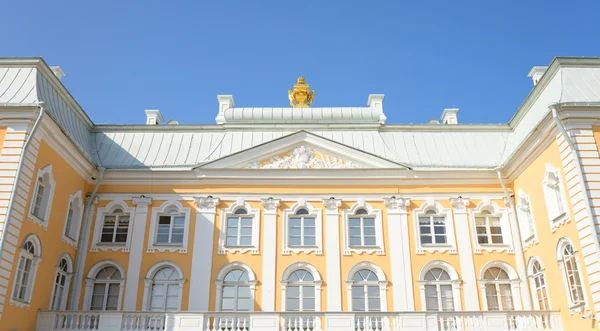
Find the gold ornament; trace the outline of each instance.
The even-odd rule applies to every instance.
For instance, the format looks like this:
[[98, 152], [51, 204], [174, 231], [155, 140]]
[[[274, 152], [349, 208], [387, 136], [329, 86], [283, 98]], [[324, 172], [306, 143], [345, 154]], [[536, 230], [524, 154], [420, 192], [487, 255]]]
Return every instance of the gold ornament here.
[[295, 83], [292, 90], [288, 90], [288, 94], [291, 106], [295, 108], [307, 107], [311, 107], [316, 92], [313, 90], [311, 93], [310, 89], [310, 85], [306, 83], [304, 77], [299, 77], [296, 84]]

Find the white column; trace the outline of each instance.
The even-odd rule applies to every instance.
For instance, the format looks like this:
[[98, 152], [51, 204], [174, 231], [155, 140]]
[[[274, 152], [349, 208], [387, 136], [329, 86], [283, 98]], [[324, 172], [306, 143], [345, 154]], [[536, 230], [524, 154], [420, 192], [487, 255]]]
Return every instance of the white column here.
[[383, 199], [387, 207], [387, 217], [390, 259], [392, 276], [391, 274], [393, 289], [393, 311], [415, 311], [414, 298], [413, 283], [411, 267], [410, 240], [409, 236], [407, 208], [410, 204], [410, 199], [392, 197]]
[[75, 272], [73, 276], [73, 281], [71, 285], [71, 295], [69, 299], [69, 310], [78, 310], [84, 278], [84, 270], [88, 248], [88, 244], [94, 230], [91, 226], [92, 218], [94, 214], [94, 210], [99, 200], [97, 196], [90, 202], [91, 197], [86, 197], [86, 207], [85, 216], [82, 221], [83, 222], [80, 237], [80, 241], [78, 244], [78, 252], [75, 264]]
[[133, 203], [136, 207], [133, 222], [133, 228], [131, 236], [131, 245], [129, 257], [129, 261], [127, 271], [127, 281], [124, 301], [123, 310], [128, 311], [136, 311], [137, 295], [140, 278], [140, 271], [143, 254], [145, 232], [147, 220], [148, 208], [152, 204], [152, 199], [143, 196], [138, 198], [133, 198]]
[[327, 293], [327, 312], [339, 312], [342, 310], [341, 305], [341, 275], [340, 252], [339, 212], [339, 208], [342, 200], [333, 198], [323, 200], [323, 204], [326, 210], [325, 223], [325, 231], [326, 239], [325, 252], [327, 268], [326, 271]]
[[[522, 242], [519, 226], [516, 216], [515, 204], [512, 198], [508, 199], [504, 198], [504, 202], [509, 208], [509, 218], [514, 250], [515, 252], [515, 258], [517, 267], [517, 271], [522, 284], [520, 289], [523, 305], [522, 309], [527, 310], [532, 310], [532, 301], [529, 287], [529, 283], [527, 280], [527, 273], [526, 264], [523, 251]], [[527, 224], [524, 221], [523, 224]]]
[[477, 283], [474, 262], [472, 244], [470, 237], [470, 232], [469, 221], [467, 217], [467, 207], [470, 203], [469, 199], [460, 197], [449, 199], [454, 208], [454, 222], [458, 248], [464, 297], [466, 311], [480, 311]]
[[263, 247], [262, 255], [263, 253], [262, 288], [262, 311], [274, 312], [275, 310], [276, 269], [276, 249], [277, 227], [277, 208], [280, 203], [279, 199], [268, 198], [266, 199], [262, 199], [262, 204], [264, 208], [264, 229], [262, 235]]
[[209, 309], [213, 248], [213, 242], [215, 223], [216, 208], [220, 199], [209, 196], [195, 198], [196, 210], [196, 218], [194, 234], [194, 244], [192, 257], [188, 311], [208, 311]]

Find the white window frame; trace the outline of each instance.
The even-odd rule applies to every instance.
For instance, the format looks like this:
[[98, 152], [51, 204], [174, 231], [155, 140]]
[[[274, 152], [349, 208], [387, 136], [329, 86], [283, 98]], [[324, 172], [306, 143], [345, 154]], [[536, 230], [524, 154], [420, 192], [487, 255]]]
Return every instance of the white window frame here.
[[[47, 230], [52, 204], [56, 183], [53, 177], [51, 164], [39, 169], [37, 173], [33, 188], [34, 188], [30, 199], [30, 204], [27, 219], [41, 226], [43, 230]], [[34, 214], [35, 202], [38, 194], [39, 182], [41, 178], [44, 182], [44, 192], [43, 192], [41, 204], [44, 208], [40, 216]]]
[[[148, 244], [147, 253], [153, 253], [156, 251], [162, 252], [166, 251], [173, 252], [177, 251], [180, 253], [187, 253], [189, 232], [191, 213], [191, 208], [186, 208], [178, 200], [170, 200], [165, 202], [159, 207], [153, 207], [152, 210], [150, 232], [148, 240]], [[158, 222], [160, 216], [169, 216], [164, 214], [171, 209], [176, 209], [181, 216], [184, 216], [185, 220], [184, 228], [183, 241], [181, 244], [177, 243], [157, 243]]]
[[[77, 245], [79, 238], [80, 233], [80, 229], [82, 222], [84, 207], [82, 197], [81, 190], [79, 190], [70, 196], [65, 215], [65, 219], [62, 232], [62, 241], [68, 244], [77, 249]], [[69, 212], [72, 208], [73, 212], [71, 218], [70, 230], [73, 229], [75, 235], [72, 239], [67, 233], [67, 225], [69, 217]]]
[[[529, 278], [531, 294], [534, 302], [534, 310], [541, 310], [542, 308], [539, 303], [539, 299], [537, 294], [538, 288], [536, 285], [536, 278], [542, 277], [544, 281], [545, 292], [547, 297], [546, 298], [548, 305], [547, 310], [551, 310], [552, 305], [550, 299], [549, 291], [550, 287], [548, 286], [547, 279], [544, 266], [539, 258], [535, 257], [530, 257], [528, 264], [528, 278]], [[534, 265], [537, 261], [541, 268], [538, 272], [534, 272]]]
[[[509, 220], [508, 209], [506, 208], [500, 208], [498, 204], [488, 198], [484, 198], [475, 208], [470, 209], [471, 228], [473, 241], [474, 253], [477, 254], [482, 254], [482, 251], [491, 252], [495, 251], [498, 252], [506, 252], [514, 255], [514, 249]], [[484, 210], [492, 213], [488, 216], [499, 217], [501, 226], [503, 244], [498, 244], [490, 243], [484, 244], [480, 244], [478, 240], [475, 218], [480, 216]]]
[[[546, 165], [546, 169], [543, 182], [542, 183], [547, 212], [551, 230], [553, 233], [560, 226], [566, 223], [570, 222], [569, 211], [563, 180], [559, 169], [548, 163]], [[554, 176], [558, 182], [554, 184], [551, 182], [550, 175]]]
[[[218, 254], [225, 254], [226, 252], [233, 253], [237, 252], [244, 253], [249, 251], [253, 254], [259, 254], [260, 222], [261, 222], [260, 209], [251, 207], [244, 199], [238, 199], [228, 208], [221, 208], [221, 221]], [[252, 218], [252, 237], [251, 244], [247, 246], [227, 246], [226, 244], [227, 219], [231, 216], [235, 216], [235, 211], [240, 208], [245, 208], [247, 212]]]
[[[510, 285], [514, 308], [513, 310], [522, 310], [522, 305], [520, 293], [520, 283], [521, 281], [518, 275], [512, 266], [505, 262], [499, 261], [490, 261], [483, 266], [480, 272], [479, 283], [481, 292], [481, 296], [483, 303], [484, 310], [488, 312], [488, 305], [486, 291], [486, 285], [491, 284], [500, 284], [499, 282], [488, 280], [484, 278], [485, 272], [490, 268], [496, 267], [501, 269], [505, 271], [509, 278], [508, 282]], [[500, 299], [499, 306], [503, 312]]]
[[[66, 310], [66, 306], [69, 293], [71, 280], [73, 273], [73, 261], [69, 254], [65, 253], [59, 257], [56, 267], [53, 280], [49, 306], [49, 310]], [[65, 277], [65, 282], [64, 287], [63, 296], [58, 304], [58, 308], [53, 307], [53, 302], [57, 287], [56, 280], [58, 273]], [[60, 264], [63, 259], [67, 261], [67, 269], [66, 273], [60, 268]]]
[[[280, 280], [282, 295], [282, 302], [281, 311], [285, 312], [287, 308], [286, 302], [287, 300], [287, 288], [290, 283], [288, 280], [292, 273], [298, 270], [305, 270], [311, 273], [313, 277], [314, 281], [312, 282], [303, 282], [302, 285], [305, 286], [315, 286], [315, 312], [321, 312], [321, 293], [322, 279], [317, 269], [312, 265], [308, 263], [302, 262], [297, 262], [287, 267], [283, 272], [281, 282]], [[296, 282], [291, 284], [297, 284]]]
[[[29, 308], [31, 301], [34, 288], [37, 271], [38, 271], [38, 267], [42, 260], [42, 249], [41, 242], [35, 234], [28, 234], [22, 242], [21, 246], [19, 248], [19, 256], [16, 264], [15, 265], [16, 270], [13, 279], [13, 286], [11, 287], [9, 304], [14, 305], [20, 308]], [[27, 285], [24, 299], [19, 299], [14, 297], [15, 289], [17, 286], [17, 277], [19, 265], [22, 258], [26, 258], [32, 261], [27, 281]], [[34, 253], [33, 255], [24, 249], [24, 245], [28, 242], [32, 243], [34, 248]]]
[[426, 281], [424, 278], [428, 271], [439, 268], [447, 272], [451, 279], [448, 283], [452, 285], [453, 299], [454, 311], [462, 311], [461, 288], [462, 281], [461, 281], [457, 272], [451, 265], [443, 261], [436, 260], [426, 264], [420, 271], [418, 284], [420, 289], [422, 311], [427, 311], [426, 300], [426, 285], [449, 285], [440, 281]]
[[144, 290], [142, 308], [143, 311], [151, 311], [152, 287], [154, 283], [154, 278], [157, 272], [165, 268], [172, 268], [177, 272], [179, 277], [176, 281], [179, 285], [178, 292], [177, 311], [181, 311], [181, 307], [183, 296], [183, 287], [186, 281], [183, 271], [176, 263], [169, 261], [162, 261], [152, 266], [147, 273], [144, 282]]
[[98, 263], [91, 268], [86, 278], [86, 286], [84, 296], [84, 309], [90, 312], [91, 308], [93, 289], [96, 282], [96, 276], [99, 271], [106, 267], [115, 267], [121, 273], [121, 278], [113, 282], [119, 284], [119, 295], [116, 312], [122, 310], [123, 293], [126, 279], [126, 275], [125, 270], [118, 262], [111, 260], [105, 260]]
[[[343, 217], [343, 230], [344, 234], [343, 238], [344, 250], [343, 255], [352, 255], [352, 253], [363, 254], [363, 253], [370, 254], [376, 253], [376, 255], [385, 255], [382, 215], [382, 211], [379, 209], [375, 209], [363, 199], [359, 199], [350, 209], [345, 209], [342, 211]], [[376, 235], [376, 244], [372, 246], [351, 246], [350, 244], [349, 218], [354, 217], [354, 216], [361, 217], [366, 217], [366, 216], [374, 218]], [[368, 214], [366, 215], [355, 215], [359, 209], [365, 209]]]
[[216, 304], [215, 311], [221, 311], [223, 290], [224, 278], [229, 272], [236, 269], [240, 269], [246, 271], [250, 280], [247, 283], [250, 289], [250, 299], [251, 303], [249, 312], [253, 312], [254, 310], [255, 295], [257, 279], [253, 271], [250, 267], [245, 264], [241, 262], [232, 262], [222, 267], [218, 274], [215, 281], [216, 287]]
[[[133, 226], [135, 214], [135, 207], [130, 207], [124, 200], [115, 200], [103, 207], [98, 208], [96, 215], [95, 225], [92, 246], [90, 252], [104, 251], [118, 251], [129, 252], [131, 245]], [[104, 243], [100, 242], [104, 223], [105, 216], [117, 209], [121, 209], [125, 214], [129, 214], [130, 220], [129, 220], [127, 240], [124, 244], [110, 243]]]
[[[454, 222], [450, 208], [445, 208], [438, 202], [431, 198], [430, 198], [417, 209], [415, 209], [413, 215], [416, 246], [416, 254], [425, 254], [425, 252], [448, 252], [451, 254], [456, 254], [458, 253], [456, 244]], [[446, 243], [442, 244], [438, 244], [434, 243], [430, 244], [422, 244], [421, 239], [419, 219], [421, 217], [430, 217], [431, 215], [426, 213], [433, 210], [437, 215], [445, 218], [445, 229]]]
[[518, 194], [518, 198], [516, 208], [517, 217], [521, 236], [523, 249], [525, 250], [538, 242], [535, 219], [529, 195], [525, 194], [522, 189], [519, 189]]
[[[323, 255], [322, 234], [322, 210], [314, 208], [310, 203], [305, 200], [301, 199], [289, 209], [285, 209], [283, 212], [283, 229], [284, 233], [282, 243], [282, 255], [290, 255], [292, 252], [297, 254], [301, 252], [308, 254], [314, 251], [316, 255]], [[293, 246], [289, 245], [289, 223], [290, 217], [296, 217], [296, 212], [301, 209], [306, 209], [310, 214], [300, 216], [307, 217], [311, 217], [315, 219], [315, 246]]]
[[381, 312], [387, 312], [388, 309], [387, 304], [387, 290], [386, 290], [388, 283], [385, 274], [381, 268], [375, 264], [370, 262], [360, 262], [352, 267], [348, 273], [346, 280], [346, 285], [348, 305], [348, 311], [353, 311], [352, 302], [352, 288], [354, 284], [353, 277], [356, 272], [363, 269], [367, 269], [375, 273], [378, 278], [378, 282], [380, 293], [380, 304]]
[[[587, 304], [589, 301], [585, 287], [585, 283], [583, 281], [582, 274], [583, 270], [580, 263], [579, 252], [573, 242], [568, 238], [564, 237], [559, 240], [557, 247], [556, 258], [560, 268], [564, 286], [565, 293], [570, 313], [581, 312], [588, 309], [588, 305]], [[573, 249], [573, 255], [575, 262], [579, 275], [579, 280], [582, 285], [582, 291], [584, 302], [582, 303], [574, 303], [571, 297], [570, 288], [569, 282], [567, 278], [563, 256], [563, 249], [569, 244]]]

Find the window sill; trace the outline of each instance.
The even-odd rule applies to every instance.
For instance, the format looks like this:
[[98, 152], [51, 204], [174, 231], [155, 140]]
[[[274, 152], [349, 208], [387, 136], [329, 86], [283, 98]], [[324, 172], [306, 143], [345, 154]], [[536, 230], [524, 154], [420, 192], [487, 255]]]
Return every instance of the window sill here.
[[63, 242], [77, 249], [77, 244], [79, 243], [75, 240], [63, 234], [61, 240]]
[[92, 247], [90, 251], [91, 252], [103, 251], [107, 251], [111, 250], [114, 251], [118, 251], [129, 252], [130, 250], [129, 246], [125, 243], [105, 243], [99, 242], [101, 243], [95, 243]]
[[571, 315], [575, 313], [582, 313], [588, 309], [585, 304], [586, 303], [580, 303], [578, 304], [569, 304], [569, 311]]
[[317, 255], [321, 255], [323, 254], [322, 249], [323, 248], [318, 246], [314, 246], [310, 245], [312, 246], [290, 246], [284, 247], [284, 248], [282, 252], [283, 255], [289, 255], [292, 253], [298, 254], [302, 252], [303, 253], [308, 254], [313, 252]]
[[167, 251], [168, 252], [174, 252], [178, 251], [178, 252], [183, 254], [187, 253], [187, 246], [183, 244], [160, 243], [156, 243], [150, 246], [149, 246], [146, 252], [149, 253], [153, 253], [156, 251], [163, 252]]
[[27, 220], [28, 220], [41, 226], [44, 231], [47, 231], [47, 225], [48, 227], [47, 221], [44, 220], [38, 217], [33, 214], [29, 214], [27, 218]]
[[18, 299], [12, 298], [11, 297], [9, 304], [12, 305], [13, 305], [19, 308], [24, 308], [29, 309], [30, 307], [30, 303]]
[[570, 220], [566, 212], [556, 217], [550, 221], [551, 227], [552, 232], [554, 232], [558, 229], [557, 228], [565, 224], [570, 222]]
[[425, 252], [438, 252], [443, 253], [448, 252], [451, 254], [456, 254], [458, 253], [455, 246], [448, 244], [422, 244], [416, 248], [416, 254], [425, 254]]
[[353, 252], [359, 254], [359, 255], [365, 253], [370, 255], [371, 254], [375, 253], [378, 255], [384, 255], [385, 253], [383, 247], [379, 246], [370, 246], [372, 245], [366, 246], [367, 245], [363, 246], [348, 246], [344, 251], [344, 255], [351, 255], [352, 253]]
[[218, 255], [219, 254], [224, 254], [227, 252], [231, 253], [235, 253], [237, 252], [242, 253], [242, 254], [250, 251], [252, 255], [253, 254], [259, 254], [259, 250], [258, 246], [251, 245], [253, 246], [223, 246], [219, 247]]
[[510, 254], [514, 254], [514, 250], [510, 245], [504, 244], [481, 244], [477, 243], [474, 250], [474, 253], [481, 254], [483, 250], [484, 251], [489, 252], [506, 252]]

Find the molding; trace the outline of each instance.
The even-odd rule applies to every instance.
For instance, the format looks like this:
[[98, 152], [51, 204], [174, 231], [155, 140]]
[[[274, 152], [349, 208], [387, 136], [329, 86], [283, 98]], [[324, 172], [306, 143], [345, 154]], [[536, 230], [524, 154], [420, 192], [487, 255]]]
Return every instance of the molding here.
[[[549, 163], [547, 163], [543, 181], [542, 184], [543, 192], [546, 204], [546, 208], [550, 225], [551, 231], [554, 232], [563, 225], [571, 222], [565, 190], [564, 182], [560, 172], [559, 168], [555, 167]], [[551, 173], [559, 183], [554, 184], [559, 188], [559, 196], [555, 196], [555, 192], [551, 190], [551, 185], [549, 176]], [[559, 210], [552, 210], [558, 205], [556, 199], [560, 199], [562, 203], [562, 212]], [[554, 196], [556, 201], [551, 201], [553, 195]], [[586, 190], [583, 186], [582, 190]]]
[[[471, 227], [474, 245], [473, 253], [480, 254], [484, 251], [489, 252], [506, 252], [514, 255], [514, 249], [511, 243], [513, 242], [511, 232], [509, 217], [507, 208], [500, 208], [497, 203], [488, 198], [482, 200], [476, 207], [470, 209]], [[490, 211], [492, 216], [500, 218], [503, 242], [502, 244], [479, 244], [477, 234], [475, 217], [477, 217], [484, 209]]]
[[[153, 207], [150, 224], [150, 231], [148, 239], [148, 244], [146, 253], [154, 253], [155, 251], [164, 252], [166, 251], [171, 252], [187, 253], [188, 247], [189, 229], [191, 221], [190, 217], [191, 213], [190, 208], [184, 208], [180, 202], [176, 200], [167, 200], [159, 207]], [[156, 241], [158, 222], [158, 218], [167, 211], [169, 207], [174, 207], [179, 213], [179, 214], [184, 216], [184, 229], [183, 240], [181, 244], [171, 244], [159, 243]]]
[[407, 214], [407, 209], [410, 205], [411, 201], [409, 198], [405, 198], [392, 196], [393, 197], [387, 198], [383, 198], [384, 204], [385, 204], [387, 208], [387, 212], [388, 216], [392, 214]]
[[[342, 210], [343, 236], [343, 241], [344, 255], [352, 255], [352, 253], [361, 254], [365, 253], [369, 255], [375, 253], [378, 255], [385, 255], [385, 250], [383, 236], [383, 230], [382, 213], [380, 209], [375, 209], [363, 199], [361, 198], [349, 209]], [[364, 217], [374, 218], [375, 229], [376, 233], [376, 244], [371, 246], [363, 246], [365, 245], [354, 246], [350, 245], [349, 222], [349, 218], [354, 216], [357, 210], [364, 209], [369, 213], [364, 216], [357, 216], [361, 218]]]
[[[443, 206], [433, 198], [429, 198], [421, 207], [413, 210], [414, 229], [416, 248], [416, 254], [425, 254], [425, 252], [433, 253], [434, 252], [456, 254], [458, 253], [456, 243], [454, 227], [454, 221], [451, 210], [450, 208], [443, 208]], [[421, 217], [428, 217], [425, 212], [433, 210], [437, 213], [435, 215], [440, 216], [444, 218], [444, 223], [446, 242], [445, 244], [421, 244], [420, 224], [419, 219]], [[462, 236], [467, 233], [458, 233], [457, 235]], [[434, 236], [434, 230], [431, 231], [432, 239]]]
[[[128, 205], [124, 200], [114, 200], [104, 207], [101, 207], [97, 209], [92, 242], [90, 252], [105, 251], [119, 251], [130, 252], [132, 234], [135, 217], [136, 208], [127, 206]], [[101, 235], [104, 222], [104, 216], [109, 213], [118, 208], [122, 209], [124, 213], [129, 214], [130, 219], [129, 224], [127, 239], [124, 244], [104, 243], [100, 243]]]
[[523, 249], [525, 250], [534, 245], [538, 243], [537, 232], [535, 226], [536, 224], [533, 211], [531, 204], [530, 197], [522, 189], [518, 189], [518, 198], [516, 206], [517, 219], [519, 220], [519, 228], [521, 232], [522, 241]]
[[[316, 209], [305, 199], [301, 199], [289, 209], [285, 209], [283, 212], [283, 226], [282, 249], [282, 255], [289, 255], [292, 253], [298, 254], [301, 252], [308, 254], [313, 252], [317, 255], [322, 255], [323, 251], [322, 236], [323, 238], [322, 227], [322, 209]], [[314, 218], [315, 222], [315, 245], [307, 246], [289, 246], [289, 219], [294, 216], [299, 209], [305, 209], [310, 213], [307, 215], [302, 215], [298, 217], [305, 217]]]
[[[221, 208], [221, 221], [218, 254], [225, 254], [226, 252], [233, 253], [237, 252], [242, 253], [251, 252], [251, 254], [259, 254], [260, 252], [259, 244], [260, 234], [260, 208], [253, 209], [243, 198], [239, 198], [228, 208]], [[227, 233], [227, 221], [228, 217], [233, 216], [235, 211], [240, 208], [244, 208], [247, 210], [248, 214], [252, 216], [252, 243], [248, 246], [226, 246], [225, 242]]]
[[220, 200], [219, 198], [214, 198], [211, 196], [207, 196], [209, 197], [198, 197], [194, 198], [194, 203], [196, 204], [198, 213], [215, 213]]
[[[30, 199], [28, 215], [27, 219], [41, 226], [44, 231], [47, 231], [48, 224], [50, 220], [50, 216], [54, 194], [56, 186], [52, 171], [52, 164], [49, 164], [42, 168], [39, 168], [35, 180], [32, 194]], [[40, 218], [33, 213], [34, 206], [34, 202], [37, 196], [39, 178], [43, 178], [47, 176], [47, 182], [44, 186], [45, 191], [48, 195], [43, 194], [43, 199], [41, 203], [44, 207], [42, 218]]]

